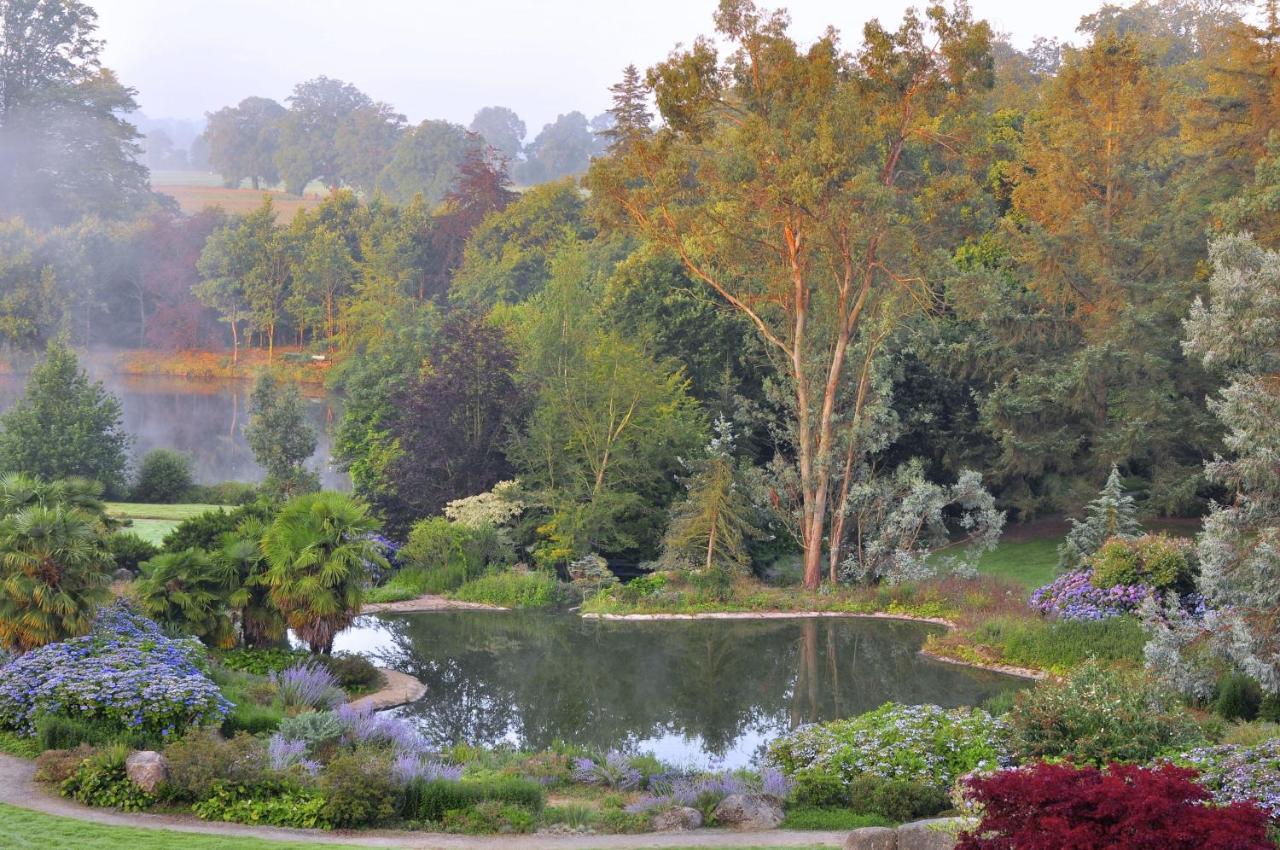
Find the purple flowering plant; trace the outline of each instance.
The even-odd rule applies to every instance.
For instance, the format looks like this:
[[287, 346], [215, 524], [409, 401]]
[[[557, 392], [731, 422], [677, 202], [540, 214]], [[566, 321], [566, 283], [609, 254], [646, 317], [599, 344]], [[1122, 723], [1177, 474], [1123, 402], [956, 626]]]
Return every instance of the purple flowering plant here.
[[1280, 821], [1280, 737], [1253, 746], [1225, 745], [1195, 749], [1174, 760], [1176, 764], [1197, 770], [1199, 774], [1196, 781], [1203, 785], [1212, 793], [1214, 801], [1223, 805], [1238, 802], [1254, 802], [1267, 812], [1273, 821]]
[[309, 660], [270, 674], [271, 681], [276, 685], [278, 695], [286, 707], [308, 707], [317, 709], [332, 708], [345, 702], [345, 695], [339, 686], [336, 678], [327, 667]]
[[1145, 585], [1119, 585], [1103, 588], [1096, 587], [1091, 583], [1092, 571], [1085, 569], [1064, 574], [1051, 583], [1035, 590], [1031, 595], [1030, 604], [1032, 608], [1042, 614], [1066, 620], [1100, 620], [1134, 611], [1154, 592]]
[[101, 609], [89, 634], [32, 650], [0, 667], [0, 727], [30, 735], [41, 714], [59, 715], [108, 722], [149, 735], [170, 737], [192, 726], [219, 723], [232, 707], [202, 668], [204, 652], [195, 640], [168, 638], [156, 623], [131, 611], [123, 602]]

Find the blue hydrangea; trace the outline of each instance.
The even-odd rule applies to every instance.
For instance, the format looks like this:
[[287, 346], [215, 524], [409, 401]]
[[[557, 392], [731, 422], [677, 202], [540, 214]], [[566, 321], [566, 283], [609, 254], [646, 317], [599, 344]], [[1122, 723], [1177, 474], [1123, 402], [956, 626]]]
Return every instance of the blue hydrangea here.
[[0, 727], [28, 734], [33, 732], [37, 717], [45, 713], [112, 723], [144, 733], [165, 737], [183, 732], [190, 726], [221, 722], [232, 706], [201, 668], [205, 654], [196, 641], [168, 638], [156, 623], [130, 611], [122, 602], [101, 610], [90, 634], [33, 650], [0, 667]]
[[1030, 601], [1031, 607], [1042, 614], [1055, 616], [1067, 620], [1100, 620], [1135, 611], [1145, 599], [1152, 595], [1152, 590], [1144, 585], [1117, 585], [1105, 588], [1098, 588], [1091, 583], [1091, 570], [1082, 570], [1064, 574], [1053, 582], [1034, 591]]

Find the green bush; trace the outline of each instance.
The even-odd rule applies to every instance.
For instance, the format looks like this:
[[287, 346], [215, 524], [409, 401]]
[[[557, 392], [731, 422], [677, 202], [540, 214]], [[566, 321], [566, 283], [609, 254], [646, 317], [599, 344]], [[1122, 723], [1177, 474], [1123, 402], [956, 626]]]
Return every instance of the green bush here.
[[838, 799], [845, 800], [855, 780], [867, 776], [928, 784], [947, 792], [957, 777], [976, 769], [992, 769], [1004, 760], [1008, 750], [1008, 729], [1003, 722], [978, 709], [945, 709], [931, 705], [910, 706], [888, 703], [875, 710], [853, 718], [804, 726], [774, 741], [769, 747], [768, 758], [797, 782], [797, 798], [814, 806], [833, 802], [833, 788], [843, 789]]
[[632, 834], [648, 832], [651, 827], [651, 821], [648, 815], [636, 812], [630, 812], [617, 808], [607, 808], [601, 810], [595, 819], [596, 829], [600, 832], [619, 834]]
[[1205, 735], [1172, 694], [1138, 672], [1116, 669], [1095, 661], [1086, 662], [1065, 681], [1045, 681], [1019, 694], [1007, 718], [1013, 730], [1013, 749], [1024, 760], [1062, 758], [1081, 764], [1104, 765], [1113, 761], [1144, 763], [1168, 751], [1184, 750], [1205, 743]]
[[170, 449], [160, 448], [148, 452], [141, 461], [137, 478], [132, 491], [132, 501], [144, 503], [175, 503], [183, 501], [193, 484], [190, 456]]
[[446, 832], [469, 834], [512, 834], [533, 832], [537, 821], [534, 814], [521, 806], [495, 801], [483, 801], [466, 808], [446, 812], [441, 822]]
[[333, 711], [310, 711], [291, 717], [284, 718], [279, 725], [279, 733], [288, 740], [300, 740], [306, 742], [309, 750], [338, 739], [344, 733], [344, 726]]
[[350, 691], [371, 691], [381, 687], [383, 682], [383, 674], [373, 663], [363, 656], [347, 653], [341, 653], [335, 655], [318, 657], [318, 661], [329, 670], [343, 689]]
[[4, 753], [22, 758], [35, 758], [40, 755], [41, 749], [35, 739], [23, 736], [10, 731], [0, 731], [0, 753]]
[[1249, 721], [1257, 719], [1262, 700], [1262, 692], [1258, 683], [1249, 676], [1238, 673], [1229, 673], [1218, 684], [1214, 707], [1214, 711], [1225, 720], [1242, 720]]
[[421, 593], [443, 593], [456, 589], [468, 581], [480, 577], [491, 564], [510, 562], [496, 530], [490, 526], [474, 528], [451, 522], [442, 517], [432, 517], [416, 523], [410, 532], [409, 539], [399, 553], [399, 559], [406, 564], [405, 569], [422, 588]]
[[230, 737], [240, 732], [256, 735], [268, 734], [277, 730], [285, 716], [281, 709], [273, 705], [265, 705], [245, 700], [236, 703], [221, 725], [223, 735]]
[[921, 818], [931, 817], [951, 808], [952, 804], [947, 791], [928, 784], [901, 780], [887, 780], [871, 776], [862, 776], [852, 782], [849, 788], [849, 810], [855, 814], [877, 816], [899, 823]]
[[332, 825], [324, 817], [325, 800], [318, 791], [276, 783], [268, 783], [251, 786], [218, 783], [209, 797], [193, 805], [192, 810], [197, 817], [207, 820], [296, 828], [328, 828]]
[[1280, 694], [1268, 694], [1260, 702], [1257, 719], [1263, 721], [1275, 723], [1280, 723]]
[[325, 801], [323, 812], [325, 819], [335, 827], [348, 828], [375, 824], [392, 817], [397, 791], [391, 779], [389, 763], [384, 755], [361, 749], [354, 752], [340, 754], [327, 765], [319, 780], [319, 789]]
[[122, 745], [112, 745], [80, 763], [75, 772], [62, 783], [60, 789], [62, 794], [88, 806], [116, 808], [128, 812], [144, 811], [155, 803], [155, 798], [143, 791], [128, 779], [126, 772], [126, 761], [130, 752], [129, 747]]
[[235, 530], [246, 519], [254, 518], [269, 522], [273, 517], [275, 509], [264, 499], [231, 510], [211, 509], [181, 522], [162, 540], [162, 548], [167, 552], [182, 552], [192, 548], [215, 552], [220, 547], [222, 536]]
[[254, 502], [262, 495], [260, 486], [252, 483], [235, 481], [228, 481], [210, 485], [193, 485], [188, 492], [188, 498], [192, 503], [205, 504], [243, 506]]
[[859, 813], [847, 808], [833, 808], [801, 807], [787, 808], [781, 828], [786, 829], [835, 831], [851, 831], [859, 828], [891, 825], [893, 821], [880, 815]]
[[119, 743], [139, 749], [146, 749], [156, 742], [153, 738], [108, 720], [98, 719], [87, 719], [71, 716], [46, 714], [39, 717], [36, 722], [36, 742], [40, 750], [59, 749], [70, 749], [82, 744], [98, 747]]
[[281, 648], [236, 648], [217, 652], [216, 657], [219, 665], [228, 670], [251, 673], [259, 676], [263, 676], [286, 669], [310, 657], [310, 653], [304, 651]]
[[1110, 661], [1141, 663], [1148, 636], [1139, 619], [1131, 616], [1120, 616], [1099, 620], [1050, 620], [1010, 617], [996, 618], [981, 625], [973, 633], [973, 642], [999, 648], [1002, 662], [1064, 673], [1092, 658]]
[[118, 531], [107, 536], [107, 547], [113, 558], [116, 568], [123, 568], [137, 573], [142, 562], [149, 560], [159, 554], [160, 550], [148, 541], [131, 532]]
[[212, 795], [219, 784], [253, 785], [262, 782], [266, 771], [266, 755], [261, 741], [244, 732], [239, 733], [229, 740], [225, 740], [210, 730], [194, 730], [165, 748], [164, 755], [168, 762], [168, 774], [164, 794], [171, 799], [193, 802], [206, 799]]
[[545, 792], [537, 782], [519, 779], [502, 779], [489, 781], [414, 780], [402, 795], [401, 814], [407, 818], [416, 816], [418, 820], [440, 823], [447, 812], [465, 809], [485, 801], [513, 804], [540, 812], [545, 802]]
[[559, 605], [565, 600], [565, 592], [555, 577], [545, 572], [523, 572], [508, 571], [484, 576], [461, 586], [454, 595], [459, 600], [511, 608], [538, 608]]
[[1177, 589], [1190, 589], [1194, 568], [1194, 548], [1190, 540], [1162, 534], [1150, 534], [1135, 538], [1110, 538], [1088, 559], [1092, 574], [1091, 581], [1096, 587], [1105, 588], [1117, 585], [1133, 585], [1144, 584], [1160, 590]]

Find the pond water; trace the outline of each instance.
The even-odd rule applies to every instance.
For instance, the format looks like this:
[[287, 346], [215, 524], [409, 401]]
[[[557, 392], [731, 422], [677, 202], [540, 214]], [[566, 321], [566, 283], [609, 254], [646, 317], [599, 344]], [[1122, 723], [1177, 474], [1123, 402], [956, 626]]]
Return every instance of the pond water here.
[[[258, 482], [263, 476], [243, 435], [248, 416], [251, 381], [198, 379], [164, 376], [129, 376], [102, 372], [93, 376], [121, 401], [124, 429], [135, 437], [133, 452], [135, 461], [154, 448], [171, 448], [187, 453], [193, 458], [193, 473], [198, 484], [233, 480]], [[324, 488], [350, 490], [349, 477], [329, 462], [331, 436], [342, 414], [339, 401], [331, 397], [307, 398], [308, 414], [318, 433], [317, 451], [307, 466], [320, 473]], [[20, 374], [0, 374], [0, 411], [8, 410], [22, 394], [27, 376]], [[95, 368], [90, 360], [86, 365], [92, 374]]]
[[615, 746], [649, 752], [672, 764], [735, 768], [752, 763], [771, 739], [801, 724], [856, 715], [891, 701], [971, 706], [1024, 683], [1015, 678], [930, 660], [918, 654], [926, 634], [939, 628], [909, 622], [852, 618], [671, 621], [597, 621], [566, 614], [482, 611], [368, 615], [337, 637], [336, 650], [363, 653], [380, 664], [418, 677], [428, 688], [423, 699], [395, 711], [415, 721], [434, 745], [464, 743], [545, 748], [559, 740], [606, 750]]

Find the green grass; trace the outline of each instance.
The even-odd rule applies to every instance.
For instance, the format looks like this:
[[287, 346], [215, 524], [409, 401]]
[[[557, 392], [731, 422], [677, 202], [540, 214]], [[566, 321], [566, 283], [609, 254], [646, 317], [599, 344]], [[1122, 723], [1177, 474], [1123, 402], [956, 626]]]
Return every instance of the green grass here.
[[1137, 617], [1123, 616], [1097, 621], [1050, 621], [1038, 619], [997, 618], [980, 626], [973, 633], [972, 642], [1000, 647], [1002, 662], [1019, 666], [1028, 666], [1060, 673], [1066, 672], [1092, 657], [1107, 661], [1137, 663], [1141, 662], [1147, 635]]
[[166, 830], [107, 826], [25, 810], [0, 803], [0, 850], [47, 850], [51, 848], [75, 848], [79, 850], [171, 850], [176, 847], [182, 850], [319, 850], [326, 847], [330, 850], [352, 849], [354, 845], [345, 845], [239, 838]]
[[155, 504], [111, 502], [105, 504], [108, 515], [118, 519], [126, 519], [131, 522], [126, 529], [157, 546], [161, 544], [164, 537], [183, 520], [210, 510], [221, 510], [223, 506], [207, 504]]
[[847, 809], [806, 807], [795, 807], [787, 810], [781, 829], [849, 831], [865, 827], [890, 826], [894, 823], [879, 815], [855, 813]]
[[1059, 536], [1021, 541], [1001, 542], [993, 549], [983, 554], [976, 567], [979, 573], [1020, 583], [1029, 588], [1036, 588], [1052, 582], [1056, 576], [1058, 559], [1057, 549], [1063, 540]]

